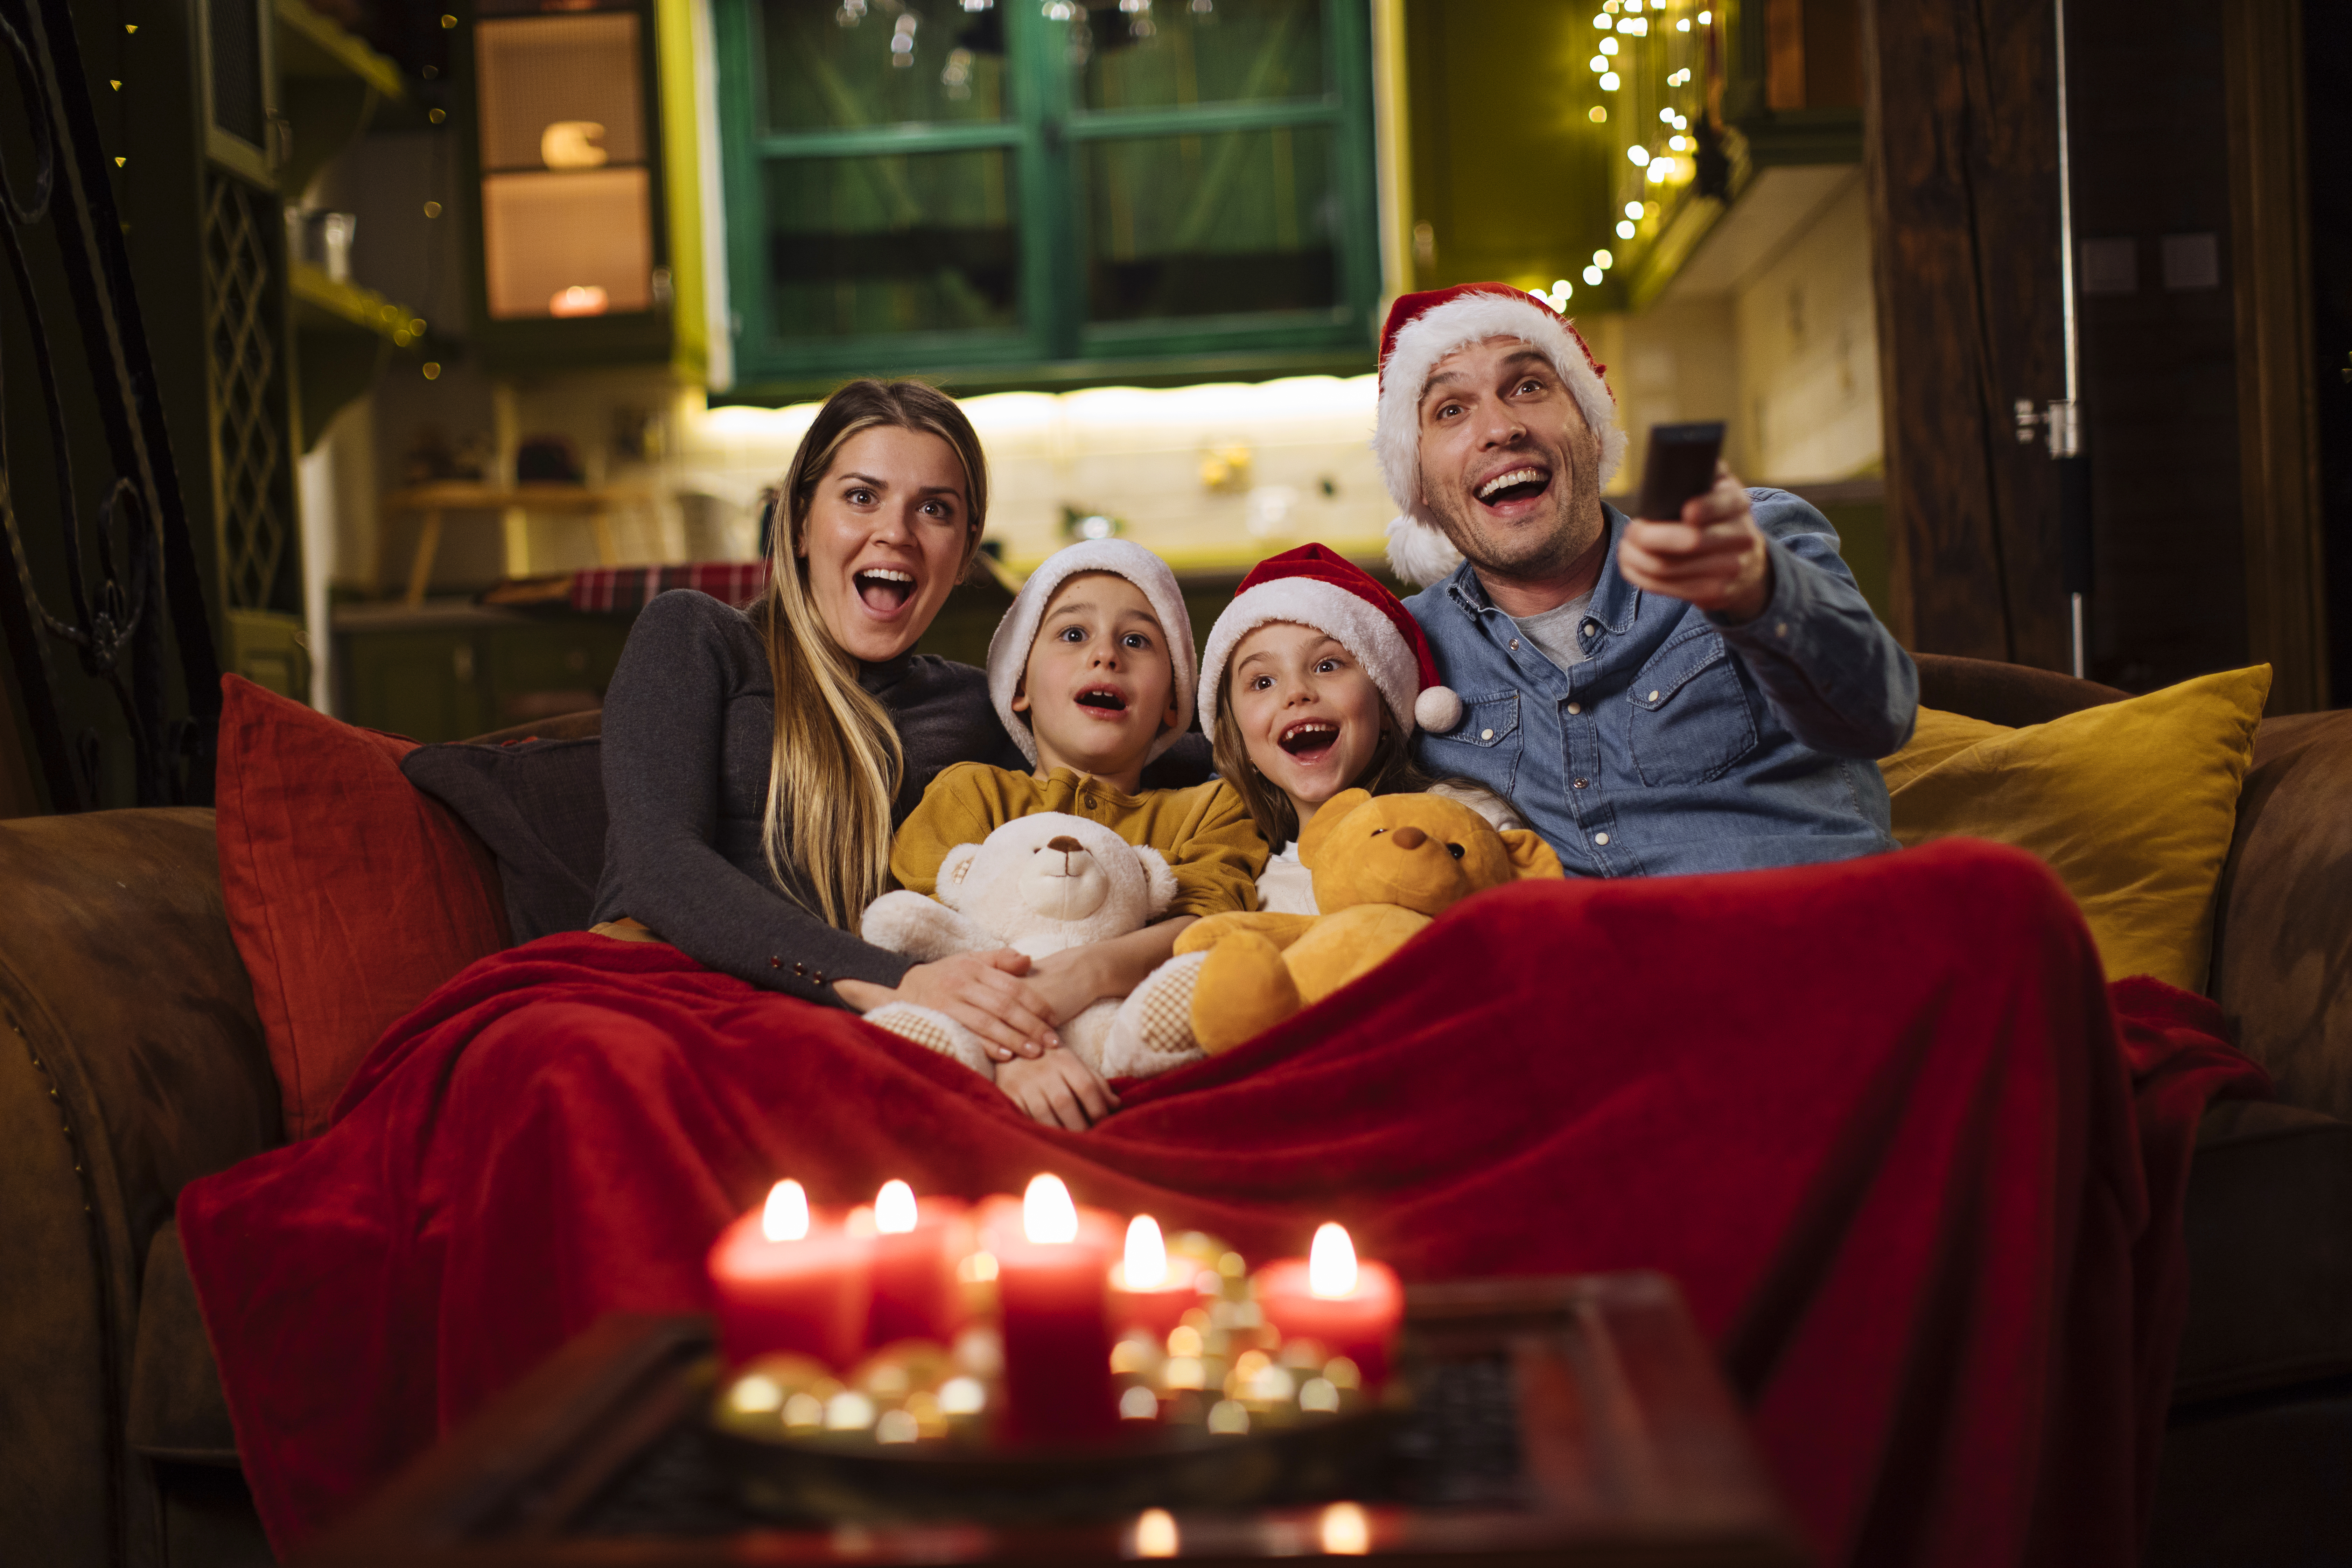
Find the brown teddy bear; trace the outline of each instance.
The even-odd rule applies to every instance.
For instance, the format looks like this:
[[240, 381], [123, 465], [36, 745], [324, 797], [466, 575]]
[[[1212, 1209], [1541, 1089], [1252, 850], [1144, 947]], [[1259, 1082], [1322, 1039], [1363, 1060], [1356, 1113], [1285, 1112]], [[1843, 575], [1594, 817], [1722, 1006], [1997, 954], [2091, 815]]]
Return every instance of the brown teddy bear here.
[[1176, 952], [1208, 952], [1192, 994], [1192, 1014], [1196, 1042], [1211, 1056], [1228, 1050], [1325, 997], [1380, 964], [1448, 908], [1477, 891], [1529, 878], [1560, 879], [1563, 870], [1553, 850], [1531, 829], [1497, 830], [1470, 806], [1431, 794], [1372, 796], [1360, 788], [1337, 795], [1318, 809], [1299, 839], [1299, 858], [1311, 873], [1319, 915], [1228, 913], [1202, 920], [1178, 937]]

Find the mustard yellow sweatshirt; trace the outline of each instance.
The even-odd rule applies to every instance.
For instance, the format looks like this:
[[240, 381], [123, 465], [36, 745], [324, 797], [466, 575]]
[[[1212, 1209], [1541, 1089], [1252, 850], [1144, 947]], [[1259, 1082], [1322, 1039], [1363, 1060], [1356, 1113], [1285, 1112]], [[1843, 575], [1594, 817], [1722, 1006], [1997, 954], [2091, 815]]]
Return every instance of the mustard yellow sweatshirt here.
[[970, 762], [941, 771], [898, 830], [893, 845], [892, 872], [900, 886], [926, 895], [934, 894], [939, 868], [952, 847], [983, 841], [992, 830], [1013, 819], [1045, 811], [1076, 816], [1110, 827], [1131, 844], [1156, 848], [1167, 859], [1179, 889], [1170, 914], [1204, 916], [1255, 909], [1255, 879], [1270, 854], [1238, 793], [1221, 779], [1190, 788], [1129, 795], [1065, 766], [1042, 778]]

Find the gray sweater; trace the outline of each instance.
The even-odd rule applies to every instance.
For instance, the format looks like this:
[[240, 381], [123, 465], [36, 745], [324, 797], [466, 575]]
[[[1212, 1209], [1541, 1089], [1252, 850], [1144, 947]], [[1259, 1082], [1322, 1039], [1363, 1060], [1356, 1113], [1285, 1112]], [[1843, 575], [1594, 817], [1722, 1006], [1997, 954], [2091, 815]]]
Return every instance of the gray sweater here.
[[[610, 828], [593, 921], [634, 917], [699, 963], [761, 986], [817, 1001], [837, 1002], [831, 982], [847, 977], [895, 987], [912, 962], [827, 924], [779, 887], [761, 849], [773, 737], [772, 688], [764, 648], [747, 615], [698, 592], [673, 591], [655, 597], [637, 618], [605, 696], [601, 746]], [[894, 822], [905, 818], [937, 773], [952, 762], [975, 761], [1025, 773], [1026, 763], [992, 711], [983, 670], [933, 657], [911, 655], [864, 668], [860, 683], [889, 710], [905, 751], [906, 773], [894, 805]]]

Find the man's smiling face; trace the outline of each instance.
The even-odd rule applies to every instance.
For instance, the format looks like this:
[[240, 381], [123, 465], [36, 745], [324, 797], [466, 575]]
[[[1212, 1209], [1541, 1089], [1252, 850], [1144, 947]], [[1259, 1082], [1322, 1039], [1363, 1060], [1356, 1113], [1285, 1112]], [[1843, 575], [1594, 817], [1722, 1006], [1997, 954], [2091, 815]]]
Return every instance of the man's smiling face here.
[[1601, 541], [1606, 531], [1599, 498], [1600, 441], [1550, 360], [1519, 339], [1497, 336], [1460, 349], [1437, 363], [1426, 384], [1417, 409], [1422, 501], [1456, 548], [1484, 574], [1512, 580], [1538, 580], [1566, 574]]

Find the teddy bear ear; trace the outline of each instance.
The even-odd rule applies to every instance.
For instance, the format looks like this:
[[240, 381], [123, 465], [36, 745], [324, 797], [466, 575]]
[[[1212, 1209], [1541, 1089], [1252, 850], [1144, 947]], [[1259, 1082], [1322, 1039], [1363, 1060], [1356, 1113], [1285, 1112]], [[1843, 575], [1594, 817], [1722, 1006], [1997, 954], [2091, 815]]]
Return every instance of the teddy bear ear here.
[[1319, 848], [1348, 816], [1372, 798], [1370, 791], [1360, 788], [1352, 788], [1338, 793], [1320, 806], [1298, 840], [1300, 862], [1312, 870]]
[[1165, 914], [1176, 898], [1179, 889], [1174, 874], [1160, 853], [1153, 847], [1137, 846], [1135, 853], [1146, 877], [1149, 918], [1155, 921]]
[[1517, 879], [1564, 878], [1564, 872], [1557, 855], [1549, 844], [1531, 829], [1516, 828], [1503, 831], [1499, 834], [1514, 868]]
[[962, 844], [950, 848], [941, 861], [937, 879], [937, 895], [941, 902], [956, 908], [957, 900], [950, 895], [961, 888], [981, 855], [982, 846], [977, 844]]

